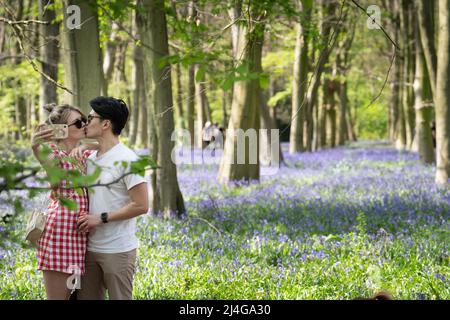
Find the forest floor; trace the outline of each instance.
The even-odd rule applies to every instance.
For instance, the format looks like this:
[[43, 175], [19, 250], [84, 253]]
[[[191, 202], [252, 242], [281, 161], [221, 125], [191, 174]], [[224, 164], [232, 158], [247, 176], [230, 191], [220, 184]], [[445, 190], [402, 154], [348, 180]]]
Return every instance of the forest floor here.
[[[262, 176], [260, 182], [244, 186], [219, 185], [216, 181], [218, 165], [179, 165], [178, 172], [180, 185], [189, 214], [181, 220], [165, 220], [148, 215], [138, 218], [139, 255], [134, 283], [134, 299], [352, 299], [356, 297], [369, 296], [380, 290], [387, 290], [396, 299], [450, 299], [450, 188], [438, 188], [434, 183], [435, 167], [422, 164], [416, 154], [398, 151], [381, 142], [360, 142], [341, 147], [317, 152], [291, 155], [284, 153], [287, 164], [275, 174]], [[23, 214], [12, 226], [0, 227], [0, 232], [9, 231], [15, 236], [0, 246], [0, 299], [45, 299], [45, 294], [41, 272], [36, 270], [35, 250], [17, 241], [24, 232]], [[27, 208], [38, 206], [42, 201], [42, 196], [29, 201]]]

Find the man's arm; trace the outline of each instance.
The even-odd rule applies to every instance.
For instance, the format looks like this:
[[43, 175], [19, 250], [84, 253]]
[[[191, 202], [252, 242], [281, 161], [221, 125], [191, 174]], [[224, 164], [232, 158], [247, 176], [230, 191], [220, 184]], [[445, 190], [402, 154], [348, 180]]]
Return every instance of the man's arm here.
[[97, 143], [86, 143], [88, 144], [83, 144], [78, 147], [74, 148], [70, 153], [69, 155], [78, 159], [82, 159], [84, 151], [89, 150], [98, 150], [99, 148], [99, 144]]
[[[108, 221], [110, 222], [130, 219], [146, 213], [147, 213], [149, 208], [148, 203], [148, 192], [147, 183], [143, 182], [131, 188], [128, 192], [131, 201], [127, 204], [121, 208], [115, 211], [108, 213]], [[78, 221], [78, 227], [80, 232], [87, 232], [99, 225], [103, 223], [101, 220], [100, 216], [85, 215], [80, 217]]]
[[131, 188], [128, 192], [131, 202], [126, 205], [120, 209], [109, 213], [108, 216], [108, 221], [116, 221], [130, 219], [139, 216], [139, 215], [147, 213], [149, 208], [148, 203], [148, 192], [147, 183], [143, 182]]

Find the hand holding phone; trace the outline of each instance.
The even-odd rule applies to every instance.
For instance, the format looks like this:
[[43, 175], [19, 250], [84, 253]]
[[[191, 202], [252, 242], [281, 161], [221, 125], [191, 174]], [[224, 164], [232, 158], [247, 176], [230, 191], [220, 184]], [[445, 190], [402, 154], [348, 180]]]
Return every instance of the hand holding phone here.
[[66, 124], [51, 124], [49, 125], [43, 125], [40, 130], [40, 131], [44, 131], [52, 129], [54, 139], [64, 139], [68, 137], [68, 125]]

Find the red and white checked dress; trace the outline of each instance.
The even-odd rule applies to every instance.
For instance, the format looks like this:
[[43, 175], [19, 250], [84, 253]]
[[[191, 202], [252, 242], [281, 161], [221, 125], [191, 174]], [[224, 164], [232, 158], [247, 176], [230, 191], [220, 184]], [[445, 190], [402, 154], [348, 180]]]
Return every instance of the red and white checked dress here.
[[[79, 195], [74, 189], [64, 189], [60, 188], [67, 185], [67, 181], [62, 180], [57, 188], [52, 189], [49, 197], [50, 203], [47, 209], [48, 214], [44, 231], [42, 236], [39, 241], [38, 258], [38, 270], [48, 270], [62, 272], [70, 274], [84, 274], [85, 268], [85, 256], [87, 244], [87, 234], [80, 233], [77, 228], [77, 220], [81, 212], [88, 212], [89, 208], [87, 190], [83, 190], [83, 195]], [[82, 161], [77, 166], [62, 157], [68, 157], [67, 152], [58, 148], [55, 144], [49, 144], [52, 150], [52, 154], [58, 159], [60, 168], [70, 170], [81, 170], [83, 174], [86, 174], [86, 159], [93, 152], [89, 150], [84, 152]], [[77, 202], [77, 210], [73, 211], [68, 208], [63, 206], [57, 199], [62, 197]]]

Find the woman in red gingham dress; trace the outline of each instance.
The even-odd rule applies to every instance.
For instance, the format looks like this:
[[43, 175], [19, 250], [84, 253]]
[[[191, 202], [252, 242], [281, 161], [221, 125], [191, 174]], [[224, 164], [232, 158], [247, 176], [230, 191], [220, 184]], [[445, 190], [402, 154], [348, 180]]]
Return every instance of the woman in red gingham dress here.
[[[78, 275], [84, 274], [84, 265], [87, 242], [87, 235], [78, 231], [77, 222], [79, 215], [86, 214], [89, 208], [87, 190], [83, 189], [83, 195], [78, 194], [74, 189], [64, 189], [67, 185], [67, 181], [63, 180], [52, 191], [50, 195], [50, 203], [47, 209], [47, 219], [43, 235], [39, 241], [38, 258], [38, 269], [43, 271], [45, 287], [48, 299], [67, 299], [70, 293], [67, 283], [69, 276], [73, 274]], [[49, 144], [52, 152], [47, 159], [41, 160], [39, 154], [40, 142], [49, 140], [53, 138], [53, 133], [51, 129], [34, 133], [32, 138], [33, 152], [41, 163], [53, 159], [57, 160], [59, 168], [70, 170], [80, 170], [84, 175], [86, 171], [86, 159], [92, 151], [85, 151], [80, 159], [74, 162], [75, 158], [69, 159], [69, 153], [76, 147], [78, 142], [85, 137], [86, 118], [79, 109], [68, 105], [58, 106], [50, 105], [45, 107], [50, 113], [48, 123], [59, 124], [68, 124], [68, 137], [57, 141], [57, 144]], [[74, 211], [63, 206], [58, 199], [63, 198], [76, 202], [78, 208]]]

